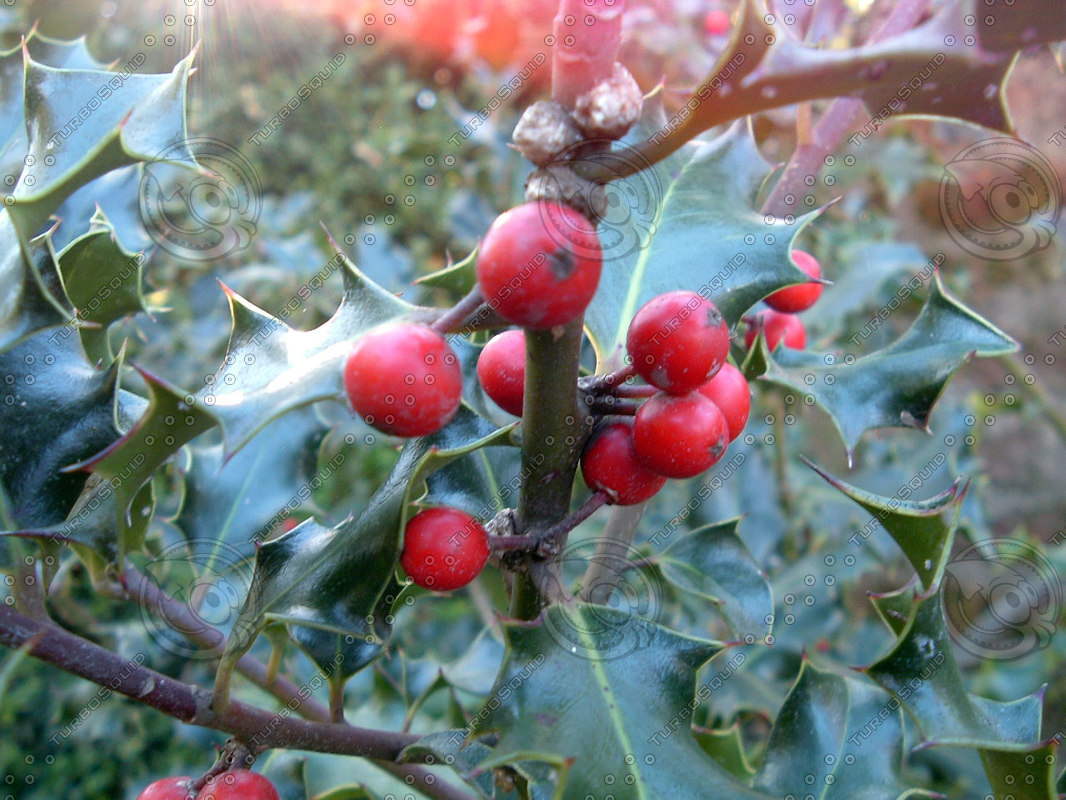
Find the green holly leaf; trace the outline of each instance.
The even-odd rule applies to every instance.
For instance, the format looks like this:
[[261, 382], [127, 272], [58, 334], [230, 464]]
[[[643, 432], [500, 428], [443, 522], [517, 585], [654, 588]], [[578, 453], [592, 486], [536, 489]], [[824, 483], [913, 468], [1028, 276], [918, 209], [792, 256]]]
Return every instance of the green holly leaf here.
[[658, 562], [666, 579], [683, 590], [704, 598], [715, 604], [738, 640], [750, 634], [761, 640], [770, 630], [773, 613], [773, 602], [767, 576], [754, 559], [738, 535], [740, 518], [701, 527], [673, 541], [660, 555]]
[[192, 395], [143, 370], [138, 370], [148, 389], [148, 405], [135, 421], [128, 424], [123, 433], [105, 448], [68, 468], [94, 472], [109, 481], [116, 495], [118, 513], [128, 518], [133, 498], [168, 458], [197, 436], [215, 425], [215, 421], [194, 405]]
[[[915, 490], [909, 484], [903, 487], [896, 497], [885, 497], [864, 491], [832, 476], [804, 458], [805, 463], [833, 486], [873, 515], [898, 544], [916, 572], [924, 587], [930, 587], [939, 582], [949, 558], [960, 507], [966, 493], [958, 480], [947, 490], [927, 500], [919, 501], [909, 499]], [[871, 523], [850, 539], [860, 544], [876, 527]], [[913, 480], [919, 489], [926, 477], [920, 472]], [[945, 514], [952, 511], [952, 519], [945, 522]]]
[[[475, 733], [497, 732], [498, 738], [491, 757], [481, 764], [482, 769], [528, 759], [553, 763], [562, 777], [555, 797], [601, 797], [608, 792], [619, 800], [656, 797], [769, 797], [753, 791], [705, 754], [689, 730], [697, 669], [723, 648], [719, 644], [685, 637], [627, 613], [602, 606], [579, 604], [572, 607], [550, 605], [536, 623], [506, 623], [507, 657], [490, 697], [494, 699], [476, 718]], [[700, 701], [710, 696], [707, 687], [701, 688]]]
[[771, 13], [765, 0], [744, 0], [729, 43], [705, 80], [696, 89], [686, 115], [678, 115], [637, 148], [637, 156], [653, 164], [704, 131], [744, 116], [809, 100], [845, 96], [861, 99], [872, 114], [929, 115], [957, 119], [1012, 134], [1014, 129], [1005, 104], [1005, 84], [1019, 44], [1029, 45], [1061, 38], [1061, 21], [1045, 26], [1046, 4], [1031, 0], [993, 16], [976, 44], [964, 20], [985, 17], [984, 7], [975, 0], [956, 0], [946, 3], [926, 21], [914, 29], [872, 45], [852, 48], [820, 48], [795, 38], [779, 15]]
[[57, 40], [43, 35], [34, 28], [26, 37], [22, 45], [0, 54], [0, 177], [12, 177], [11, 186], [21, 171], [28, 146], [24, 113], [25, 109], [24, 76], [26, 62], [23, 52], [27, 52], [35, 61], [57, 68], [92, 70], [105, 70], [107, 65], [95, 60], [86, 48], [84, 36], [74, 40]]
[[[939, 745], [978, 748], [992, 786], [1013, 792], [1019, 800], [1055, 800], [1052, 769], [1045, 759], [1050, 751], [1040, 736], [1043, 689], [1013, 702], [994, 701], [967, 693], [953, 652], [943, 613], [941, 591], [939, 585], [925, 594], [913, 597], [908, 619], [891, 651], [865, 669], [866, 673], [898, 699], [917, 724], [925, 746]], [[1033, 776], [1033, 783], [1013, 782], [1027, 775]], [[888, 602], [898, 606], [898, 597]]]
[[495, 781], [492, 772], [488, 771], [475, 775], [478, 765], [492, 754], [492, 749], [480, 741], [466, 741], [466, 730], [455, 730], [441, 731], [424, 736], [418, 741], [404, 749], [398, 760], [409, 763], [421, 763], [430, 755], [437, 763], [444, 763], [450, 766], [476, 789], [479, 797], [490, 799], [495, 797]]
[[[65, 198], [81, 186], [111, 170], [140, 161], [155, 159], [185, 135], [184, 106], [186, 85], [195, 52], [188, 55], [168, 74], [137, 74], [134, 67], [118, 73], [89, 69], [57, 69], [28, 57], [25, 66], [25, 103], [29, 143], [24, 165], [10, 197], [8, 209], [23, 239], [31, 237]], [[194, 158], [178, 150], [170, 159], [195, 168]], [[82, 112], [95, 97], [92, 110], [87, 117]]]
[[908, 797], [933, 795], [928, 792], [907, 787], [899, 776], [903, 759], [903, 714], [898, 702], [876, 685], [855, 675], [846, 675], [820, 669], [804, 658], [799, 674], [775, 722], [764, 760], [754, 781], [755, 787], [778, 797], [807, 796], [821, 800], [897, 800]]
[[[755, 207], [756, 194], [770, 172], [770, 165], [761, 158], [748, 127], [738, 124], [714, 140], [695, 143], [669, 160], [607, 186], [609, 209], [623, 209], [618, 221], [611, 210], [598, 227], [604, 250], [604, 267], [599, 287], [586, 313], [586, 325], [601, 366], [619, 360], [629, 323], [639, 307], [658, 294], [680, 289], [698, 292], [714, 301], [732, 327], [753, 304], [777, 289], [806, 280], [806, 275], [791, 262], [792, 240], [813, 215], [795, 221], [767, 220]], [[616, 157], [625, 160], [628, 152], [622, 149]]]
[[102, 579], [109, 565], [121, 563], [126, 553], [141, 550], [156, 503], [152, 484], [144, 485], [131, 501], [129, 514], [119, 514], [116, 493], [110, 483], [97, 475], [90, 475], [65, 521], [47, 527], [16, 530], [0, 534], [37, 540], [46, 546], [58, 544], [69, 545], [88, 568], [94, 580]]
[[[6, 276], [10, 281], [6, 286], [0, 285], [0, 351], [16, 346], [20, 339], [50, 327], [57, 328], [73, 318], [73, 311], [56, 298], [63, 296], [61, 281], [46, 234], [36, 238], [24, 246], [20, 241], [6, 209], [0, 209], [0, 275]], [[53, 330], [48, 339], [68, 338], [76, 329], [68, 324], [65, 330]]]
[[416, 309], [372, 282], [339, 250], [315, 277], [322, 281], [339, 269], [344, 279], [344, 296], [336, 313], [320, 327], [305, 332], [293, 329], [283, 320], [266, 313], [232, 291], [226, 290], [233, 320], [233, 327], [225, 359], [217, 374], [196, 395], [196, 404], [221, 424], [228, 452], [234, 452], [267, 423], [288, 412], [320, 400], [331, 399], [347, 403], [343, 382], [343, 365], [355, 341], [361, 334], [382, 323], [411, 316]]
[[92, 360], [107, 360], [113, 356], [108, 347], [107, 328], [111, 323], [145, 309], [141, 288], [144, 254], [125, 251], [116, 239], [114, 230], [107, 218], [98, 212], [92, 220], [89, 231], [76, 238], [55, 257], [61, 274], [66, 295], [77, 311], [77, 319], [89, 325], [79, 326], [79, 331], [87, 353]]
[[410, 504], [427, 476], [453, 459], [498, 441], [502, 433], [463, 407], [451, 423], [435, 435], [409, 441], [388, 478], [362, 513], [328, 529], [311, 518], [287, 533], [258, 547], [252, 583], [223, 655], [223, 668], [233, 664], [251, 645], [266, 624], [282, 623], [321, 669], [349, 677], [379, 655], [391, 626], [391, 618], [385, 619], [398, 595], [389, 596], [399, 556], [400, 536]]
[[743, 781], [748, 781], [754, 777], [756, 771], [748, 759], [741, 736], [739, 724], [735, 723], [730, 727], [724, 730], [693, 727], [693, 734], [700, 746], [719, 764]]
[[272, 532], [272, 524], [289, 515], [294, 508], [309, 502], [313, 489], [335, 472], [349, 455], [339, 452], [328, 464], [318, 465], [318, 449], [328, 430], [313, 409], [300, 409], [267, 426], [241, 450], [227, 460], [221, 444], [190, 447], [190, 465], [185, 475], [185, 498], [175, 522], [191, 540], [219, 540], [250, 558], [253, 543], [261, 541]]
[[437, 288], [445, 289], [454, 293], [458, 296], [463, 296], [472, 290], [477, 283], [476, 268], [477, 255], [478, 251], [476, 247], [472, 252], [462, 259], [430, 274], [420, 277], [415, 283]]
[[60, 337], [56, 329], [46, 328], [20, 340], [15, 346], [0, 352], [0, 373], [7, 379], [0, 386], [0, 429], [6, 432], [0, 441], [0, 479], [9, 500], [11, 516], [20, 528], [43, 528], [64, 521], [85, 485], [86, 476], [67, 472], [69, 467], [108, 446], [121, 434], [115, 422], [115, 401], [119, 361], [99, 370], [88, 363], [77, 336]]
[[860, 358], [842, 357], [835, 353], [819, 353], [779, 347], [770, 357], [764, 378], [811, 397], [829, 414], [843, 441], [850, 460], [864, 431], [886, 427], [911, 427], [926, 431], [932, 410], [951, 377], [972, 355], [993, 356], [1017, 350], [1017, 342], [947, 294], [938, 276], [935, 280], [921, 312], [909, 329], [888, 347]]

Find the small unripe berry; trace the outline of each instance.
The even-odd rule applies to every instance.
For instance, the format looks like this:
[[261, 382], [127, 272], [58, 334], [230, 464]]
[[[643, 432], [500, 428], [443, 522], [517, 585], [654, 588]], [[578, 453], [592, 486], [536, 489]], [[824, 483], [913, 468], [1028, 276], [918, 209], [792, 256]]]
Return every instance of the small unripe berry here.
[[477, 363], [477, 374], [481, 385], [487, 395], [504, 410], [513, 415], [521, 416], [523, 409], [525, 366], [525, 333], [521, 330], [507, 330], [489, 340], [480, 353]]
[[710, 300], [690, 291], [673, 291], [655, 297], [638, 310], [629, 326], [626, 345], [635, 370], [649, 383], [671, 394], [685, 394], [698, 388], [718, 371], [728, 354], [729, 344], [728, 328], [722, 315]]
[[406, 525], [401, 563], [404, 569], [417, 585], [436, 591], [449, 591], [466, 585], [477, 577], [489, 557], [488, 533], [476, 518], [458, 509], [446, 507], [437, 507], [423, 510], [410, 519]]
[[645, 501], [658, 492], [666, 482], [666, 478], [644, 467], [637, 457], [633, 436], [633, 423], [627, 419], [621, 419], [602, 426], [594, 432], [587, 443], [581, 458], [581, 470], [586, 483], [592, 490], [605, 492], [608, 496], [608, 502], [619, 505], [634, 505]]
[[478, 252], [477, 263], [478, 283], [486, 302], [507, 320], [527, 328], [546, 330], [569, 322], [582, 314], [596, 292], [602, 267], [602, 256], [598, 237], [594, 227], [584, 216], [569, 207], [548, 201], [524, 203], [500, 215], [487, 232]]
[[462, 374], [458, 359], [442, 335], [423, 324], [388, 324], [368, 332], [358, 340], [345, 365], [344, 382], [352, 407], [369, 424], [386, 433], [406, 437], [427, 435], [440, 429], [452, 419], [460, 404], [462, 389]]
[[714, 9], [706, 13], [704, 20], [704, 31], [709, 36], [718, 36], [727, 33], [731, 27], [731, 20], [729, 14], [723, 10], [719, 9]]
[[279, 800], [279, 795], [270, 781], [261, 775], [244, 769], [236, 769], [213, 776], [207, 781], [196, 797], [196, 800]]
[[717, 374], [699, 388], [699, 392], [714, 402], [722, 413], [728, 425], [730, 441], [735, 440], [743, 430], [749, 417], [751, 401], [748, 383], [741, 371], [727, 361]]
[[150, 784], [137, 796], [137, 800], [188, 800], [193, 796], [190, 791], [191, 778], [186, 776], [169, 777], [158, 780]]
[[772, 351], [777, 347], [778, 343], [783, 342], [784, 346], [795, 349], [803, 349], [806, 344], [806, 332], [801, 320], [795, 315], [765, 309], [757, 314], [752, 324], [750, 324], [745, 334], [745, 342], [747, 349], [751, 348], [760, 330], [762, 331], [768, 347]]
[[645, 402], [637, 412], [634, 422], [634, 441], [637, 455], [644, 466], [662, 475], [673, 478], [688, 478], [702, 473], [721, 458], [728, 444], [729, 430], [725, 417], [714, 403], [697, 391], [681, 396], [658, 393]]
[[[822, 293], [823, 287], [821, 283], [813, 281], [792, 286], [776, 291], [765, 298], [764, 302], [771, 308], [777, 311], [787, 313], [797, 313], [812, 307]], [[792, 250], [792, 257], [798, 267], [813, 279], [821, 279], [821, 269], [817, 260], [810, 254], [800, 250]]]

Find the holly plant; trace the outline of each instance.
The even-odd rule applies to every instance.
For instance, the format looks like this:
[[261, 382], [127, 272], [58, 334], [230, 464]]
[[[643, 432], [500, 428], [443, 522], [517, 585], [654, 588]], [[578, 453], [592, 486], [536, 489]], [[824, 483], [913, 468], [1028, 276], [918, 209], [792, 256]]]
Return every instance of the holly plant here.
[[[1066, 16], [1039, 0], [910, 0], [875, 4], [754, 0], [711, 10], [695, 25], [718, 60], [690, 85], [642, 86], [624, 62], [652, 36], [639, 30], [649, 6], [614, 0], [562, 0], [544, 43], [551, 92], [522, 94], [517, 122], [485, 159], [516, 166], [521, 186], [477, 232], [473, 250], [417, 267], [419, 281], [400, 295], [371, 277], [351, 236], [334, 235], [329, 219], [297, 240], [304, 251], [326, 248], [317, 273], [285, 297], [289, 251], [264, 248], [254, 281], [239, 260], [256, 231], [258, 190], [232, 178], [246, 157], [185, 121], [197, 47], [167, 73], [96, 61], [83, 40], [55, 40], [32, 29], [0, 57], [0, 152], [6, 179], [0, 224], [0, 559], [7, 582], [0, 612], [0, 695], [12, 709], [39, 662], [100, 688], [51, 713], [50, 762], [105, 720], [114, 738], [139, 704], [146, 720], [173, 719], [157, 743], [183, 755], [151, 761], [146, 747], [113, 786], [68, 797], [430, 799], [832, 798], [977, 797], [1047, 800], [1058, 797], [1057, 734], [1043, 730], [1044, 696], [1036, 669], [996, 681], [996, 654], [1038, 655], [1048, 642], [1036, 618], [1060, 612], [1058, 583], [1016, 582], [1004, 602], [1018, 613], [991, 633], [980, 603], [994, 587], [959, 575], [989, 563], [971, 439], [939, 401], [970, 360], [1005, 356], [1017, 342], [951, 294], [941, 268], [950, 259], [869, 231], [844, 242], [814, 188], [851, 134], [898, 119], [933, 116], [995, 141], [1018, 143], [1003, 95], [1017, 52], [1066, 39]], [[1019, 231], [1060, 202], [1034, 179], [984, 186], [1002, 230]], [[851, 338], [897, 277], [933, 263], [907, 296], [874, 312], [876, 333]], [[772, 119], [796, 132], [779, 165], [766, 161], [757, 122]], [[299, 102], [253, 136], [256, 147], [282, 143]], [[216, 349], [211, 303], [229, 305], [228, 343]], [[37, 796], [25, 764], [8, 781]], [[970, 234], [992, 254], [992, 222]], [[325, 319], [315, 318], [330, 290], [340, 298]], [[477, 115], [487, 131], [498, 102]]]

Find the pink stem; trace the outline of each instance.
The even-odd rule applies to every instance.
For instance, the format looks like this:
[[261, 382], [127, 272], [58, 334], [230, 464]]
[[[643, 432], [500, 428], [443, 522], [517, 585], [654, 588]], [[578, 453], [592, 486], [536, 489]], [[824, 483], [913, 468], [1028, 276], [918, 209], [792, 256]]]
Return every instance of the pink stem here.
[[554, 21], [555, 46], [552, 79], [552, 98], [568, 110], [574, 108], [577, 98], [611, 75], [620, 44], [624, 0], [561, 0], [558, 13]]

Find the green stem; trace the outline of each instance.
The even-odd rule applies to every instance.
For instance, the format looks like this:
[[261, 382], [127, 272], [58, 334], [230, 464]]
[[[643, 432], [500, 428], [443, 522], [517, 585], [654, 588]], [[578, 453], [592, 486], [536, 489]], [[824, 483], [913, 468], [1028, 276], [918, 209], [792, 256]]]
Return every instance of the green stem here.
[[[582, 445], [589, 430], [579, 406], [577, 384], [583, 321], [581, 317], [551, 331], [526, 330], [526, 361], [522, 453], [522, 472], [530, 476], [523, 486], [518, 504], [516, 526], [518, 533], [535, 536], [568, 517], [575, 474]], [[511, 614], [519, 619], [532, 619], [540, 612], [540, 594], [527, 575], [518, 573], [513, 587]]]
[[339, 672], [335, 672], [329, 679], [329, 694], [330, 722], [337, 723], [343, 723], [345, 720], [344, 697], [346, 681], [344, 677]]

